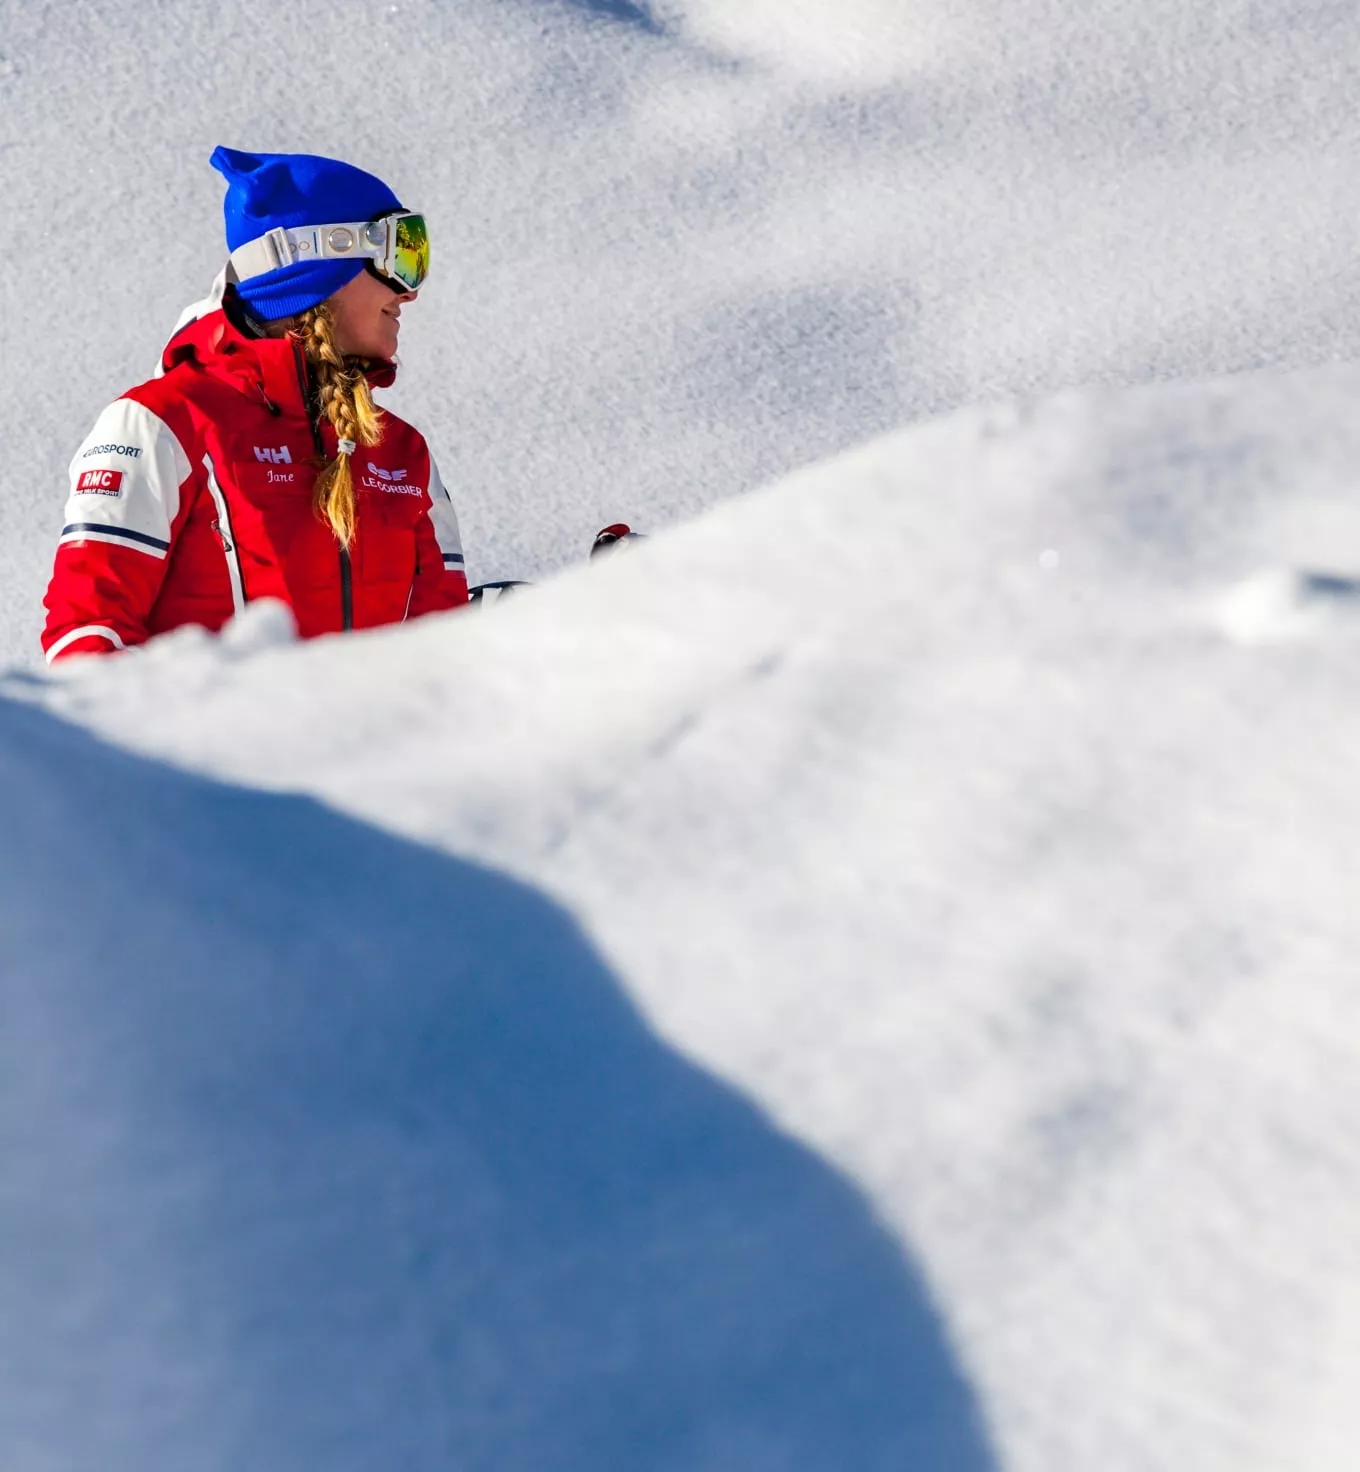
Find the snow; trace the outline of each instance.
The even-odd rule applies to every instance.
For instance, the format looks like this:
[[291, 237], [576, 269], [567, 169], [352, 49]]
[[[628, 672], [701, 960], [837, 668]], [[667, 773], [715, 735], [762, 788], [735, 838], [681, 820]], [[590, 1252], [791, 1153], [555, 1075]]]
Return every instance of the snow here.
[[[1350, 1372], [1360, 1350], [1355, 681], [1360, 672], [1359, 370], [1354, 266], [1356, 20], [1332, 5], [811, 0], [492, 0], [56, 7], [0, 4], [0, 182], [77, 284], [0, 278], [11, 416], [0, 509], [0, 1187], [0, 1463], [6, 1471], [407, 1465], [492, 1469], [1003, 1469], [1007, 1472], [1349, 1470], [1360, 1425]], [[167, 329], [220, 265], [214, 143], [348, 152], [432, 214], [439, 272], [409, 313], [395, 405], [427, 431], [456, 498], [475, 575], [547, 575], [579, 559], [596, 527], [621, 516], [657, 535], [479, 611], [299, 646], [283, 610], [262, 604], [220, 639], [185, 630], [122, 659], [36, 672], [33, 645], [70, 451], [103, 401], [149, 371]]]
[[[478, 1466], [1198, 1468], [1346, 1467], [1359, 1428], [1346, 1370], [1360, 1334], [1360, 1140], [1356, 1134], [1354, 683], [1360, 651], [1353, 403], [1360, 372], [1341, 368], [980, 408], [876, 442], [482, 611], [302, 646], [267, 605], [220, 641], [186, 630], [131, 656], [5, 684], [6, 921], [15, 1119], [52, 1119], [52, 1135], [9, 1180], [10, 1211], [28, 1233], [18, 1325], [45, 1314], [97, 1348], [135, 1328], [116, 1382], [20, 1357], [22, 1326], [1, 1342], [24, 1387], [17, 1433], [73, 1462], [94, 1425], [138, 1467], [201, 1459], [366, 1465], [380, 1452]], [[73, 926], [67, 876], [73, 851], [95, 866]]]
[[[885, 1471], [920, 1458], [962, 1468], [986, 1466], [981, 1436], [922, 1284], [855, 1192], [816, 1153], [777, 1132], [749, 1103], [658, 1041], [572, 918], [533, 889], [474, 865], [379, 834], [304, 800], [263, 797], [181, 776], [108, 750], [32, 711], [4, 709], [3, 975], [5, 1315], [0, 1333], [0, 1442], [6, 1467], [456, 1466], [470, 1468], [823, 1467], [842, 1457]], [[57, 827], [88, 857], [77, 926], [55, 901], [72, 877]]]
[[105, 402], [149, 374], [183, 305], [202, 296], [221, 263], [221, 179], [206, 163], [214, 145], [347, 151], [431, 215], [437, 272], [404, 319], [402, 377], [389, 401], [426, 431], [458, 506], [475, 576], [536, 576], [571, 562], [601, 525], [623, 518], [657, 528], [921, 417], [996, 397], [1360, 357], [1360, 301], [1354, 251], [1360, 57], [1351, 10], [1338, 4], [1114, 0], [1074, 7], [1045, 0], [807, 0], [768, 0], [459, 0], [226, 1], [214, 7], [90, 0], [71, 8], [7, 0], [0, 29], [0, 187], [42, 255], [42, 271], [8, 271], [0, 281], [9, 435], [0, 481], [0, 661], [37, 663], [36, 638], [72, 451]]

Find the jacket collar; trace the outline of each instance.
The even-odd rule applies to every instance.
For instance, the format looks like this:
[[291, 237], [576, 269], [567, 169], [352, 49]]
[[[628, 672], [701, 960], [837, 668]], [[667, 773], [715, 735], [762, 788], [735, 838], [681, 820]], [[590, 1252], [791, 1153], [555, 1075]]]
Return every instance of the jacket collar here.
[[[277, 414], [311, 418], [311, 379], [301, 345], [289, 337], [275, 338], [252, 335], [246, 321], [230, 302], [181, 327], [167, 345], [161, 362], [165, 372], [187, 361]], [[371, 367], [366, 375], [373, 388], [389, 386], [396, 377], [396, 363], [384, 362]]]

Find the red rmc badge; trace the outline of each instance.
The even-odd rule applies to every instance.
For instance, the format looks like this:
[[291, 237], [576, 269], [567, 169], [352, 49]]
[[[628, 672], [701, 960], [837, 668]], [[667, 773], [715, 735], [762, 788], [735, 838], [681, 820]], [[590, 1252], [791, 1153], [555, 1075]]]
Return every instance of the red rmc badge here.
[[76, 487], [77, 493], [94, 493], [112, 495], [119, 495], [123, 476], [123, 471], [108, 469], [89, 469], [80, 474]]

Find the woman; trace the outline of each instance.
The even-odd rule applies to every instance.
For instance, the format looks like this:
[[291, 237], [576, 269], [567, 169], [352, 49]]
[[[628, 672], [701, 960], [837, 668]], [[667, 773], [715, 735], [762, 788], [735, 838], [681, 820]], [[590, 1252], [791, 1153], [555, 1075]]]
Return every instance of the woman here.
[[179, 328], [165, 350], [160, 374], [107, 407], [76, 454], [42, 638], [48, 660], [120, 650], [187, 623], [217, 630], [254, 598], [279, 598], [290, 606], [302, 637], [386, 624], [467, 603], [468, 591], [456, 517], [423, 438], [411, 426], [373, 404], [372, 390], [393, 382], [402, 305], [415, 300], [429, 265], [424, 218], [405, 211], [386, 184], [349, 164], [310, 155], [249, 154], [218, 147], [210, 161], [229, 181], [224, 207], [230, 261], [208, 301]]

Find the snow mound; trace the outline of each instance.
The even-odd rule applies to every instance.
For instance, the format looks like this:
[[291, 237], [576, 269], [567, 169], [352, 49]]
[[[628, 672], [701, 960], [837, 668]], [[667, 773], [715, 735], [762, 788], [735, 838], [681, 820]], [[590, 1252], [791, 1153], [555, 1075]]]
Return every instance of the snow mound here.
[[813, 1153], [778, 1133], [744, 1099], [658, 1042], [573, 920], [531, 888], [340, 818], [309, 801], [262, 796], [180, 775], [110, 749], [38, 712], [0, 704], [0, 960], [3, 1189], [1, 1193], [0, 1449], [7, 1472], [88, 1465], [111, 1469], [455, 1467], [501, 1472], [619, 1468], [990, 1467], [974, 1412], [922, 1282], [854, 1190]]
[[[843, 1194], [834, 1233], [777, 1240], [766, 1229], [776, 1199], [820, 1222], [777, 1169], [754, 1168], [754, 1228], [721, 1207], [755, 1158], [792, 1160], [815, 1196], [839, 1170], [863, 1193], [907, 1265], [864, 1346], [844, 1348], [876, 1288], [837, 1250], [802, 1274], [826, 1314], [825, 1353], [801, 1381], [773, 1350], [768, 1376], [733, 1348], [702, 1387], [645, 1353], [656, 1322], [627, 1262], [657, 1264], [666, 1239], [640, 1234], [625, 1243], [608, 1363], [624, 1393], [580, 1412], [607, 1448], [647, 1379], [645, 1466], [903, 1466], [899, 1448], [923, 1436], [922, 1467], [994, 1463], [1019, 1472], [1348, 1468], [1360, 1423], [1347, 1385], [1360, 1332], [1360, 1078], [1355, 984], [1360, 643], [1348, 636], [1245, 642], [1213, 610], [1263, 569], [1333, 569], [1285, 577], [1284, 622], [1311, 603], [1347, 608], [1360, 565], [1355, 368], [986, 408], [876, 442], [492, 608], [374, 634], [235, 654], [186, 635], [132, 656], [7, 685], [10, 695], [196, 773], [319, 799], [332, 810], [202, 788], [148, 767], [124, 788], [97, 747], [12, 709], [9, 792], [33, 855], [6, 882], [50, 918], [65, 855], [146, 849], [127, 882], [177, 886], [127, 944], [173, 935], [215, 961], [200, 1052], [173, 1052], [193, 1009], [180, 1000], [164, 1035], [151, 1026], [188, 966], [113, 991], [70, 979], [117, 914], [117, 890], [93, 885], [92, 918], [19, 928], [16, 955], [70, 957], [25, 993], [25, 1058], [138, 1038], [139, 1078], [166, 1069], [188, 1081], [172, 1155], [76, 1123], [111, 1192], [175, 1181], [169, 1205], [128, 1208], [136, 1224], [204, 1210], [215, 1252], [222, 1130], [250, 1162], [262, 1140], [201, 1088], [207, 1060], [267, 1052], [280, 1008], [295, 1040], [335, 988], [349, 1010], [321, 1047], [326, 1080], [247, 1067], [317, 1129], [343, 1111], [330, 1161], [338, 1175], [369, 1120], [455, 1113], [456, 1178], [478, 1139], [538, 1152], [521, 1131], [558, 1111], [628, 1134], [595, 1195], [595, 1166], [568, 1152], [558, 1201], [581, 1228], [564, 1247], [487, 1248], [522, 1217], [513, 1191], [457, 1279], [473, 1298], [512, 1271], [539, 1305], [627, 1198], [621, 1161], [646, 1161], [645, 1188], [710, 1225], [684, 1243], [752, 1254], [704, 1279], [720, 1296], [747, 1274], [866, 1230]], [[575, 1355], [576, 1328], [464, 1341], [443, 1285], [431, 1320], [398, 1330], [404, 1365], [505, 1366], [506, 1344]], [[353, 1242], [384, 1176], [356, 1166], [341, 1197], [304, 1190], [287, 1264], [313, 1236]], [[454, 1272], [441, 1202], [418, 1173], [393, 1209], [414, 1246], [383, 1273]], [[630, 1048], [726, 1101], [695, 1134], [670, 1087], [610, 1090], [611, 1061]], [[531, 1417], [573, 1401], [582, 1381], [542, 1376], [538, 1360], [524, 1381]], [[240, 1341], [195, 1319], [175, 1329], [219, 1354], [214, 1394], [231, 1381]], [[943, 1425], [884, 1409], [906, 1384], [944, 1386]], [[720, 1407], [666, 1463], [663, 1405]], [[214, 896], [241, 888], [248, 950], [234, 963]], [[843, 1353], [866, 1375], [866, 1437], [850, 1435]], [[173, 1270], [217, 1293], [225, 1259], [190, 1257]], [[377, 1026], [348, 1094], [336, 1058], [371, 1025]], [[489, 1447], [515, 1415], [498, 1393], [482, 1400]], [[485, 1097], [462, 1074], [484, 1047], [499, 1081]], [[811, 1380], [827, 1387], [802, 1423], [784, 1419]], [[209, 835], [220, 883], [192, 884], [200, 850]], [[473, 1162], [474, 1204], [493, 1195], [487, 1149]], [[263, 1154], [255, 1210], [283, 1178]], [[373, 1313], [347, 1300], [334, 1309], [366, 1333]], [[468, 1032], [445, 1035], [441, 1018], [465, 1004]], [[321, 1333], [307, 1308], [287, 1352]], [[74, 1115], [105, 1096], [94, 1088], [62, 1103]], [[414, 1021], [391, 997], [413, 985]], [[201, 1156], [207, 1180], [171, 1167]], [[343, 988], [358, 955], [361, 995]]]

